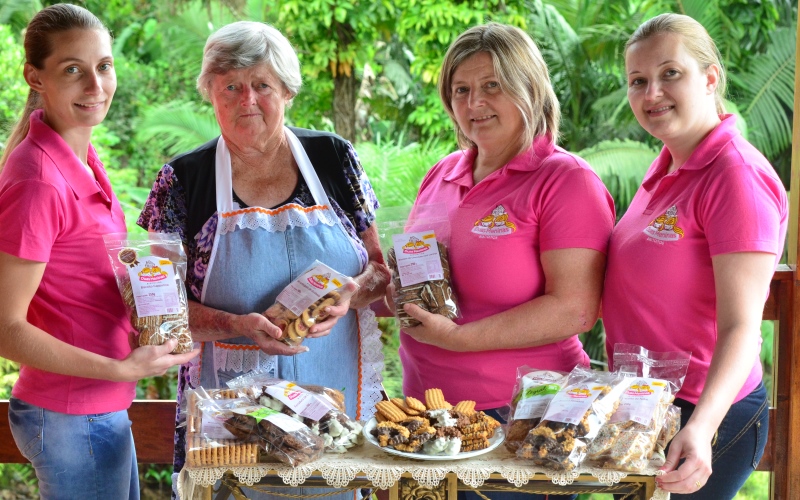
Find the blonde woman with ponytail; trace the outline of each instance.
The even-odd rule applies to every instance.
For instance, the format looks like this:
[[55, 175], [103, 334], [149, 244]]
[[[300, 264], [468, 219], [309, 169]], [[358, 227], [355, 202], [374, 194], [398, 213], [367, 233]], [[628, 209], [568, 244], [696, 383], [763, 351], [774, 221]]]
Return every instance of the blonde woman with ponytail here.
[[127, 410], [135, 394], [135, 383], [139, 378], [163, 374], [170, 366], [189, 361], [196, 353], [169, 355], [176, 342], [131, 350], [130, 327], [103, 245], [102, 234], [125, 231], [124, 215], [90, 140], [92, 129], [104, 120], [116, 89], [110, 33], [96, 17], [81, 7], [60, 3], [39, 11], [27, 27], [24, 44], [26, 58], [23, 75], [31, 90], [24, 113], [10, 137], [0, 161], [0, 327], [0, 356], [21, 363], [20, 376], [13, 388], [9, 406], [10, 428], [19, 450], [35, 467], [41, 499], [78, 498], [139, 499], [137, 463]]

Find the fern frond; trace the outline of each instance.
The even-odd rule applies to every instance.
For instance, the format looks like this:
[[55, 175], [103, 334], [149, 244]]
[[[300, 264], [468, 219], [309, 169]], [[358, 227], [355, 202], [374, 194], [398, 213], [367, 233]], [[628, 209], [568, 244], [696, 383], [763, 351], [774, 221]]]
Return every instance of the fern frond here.
[[626, 211], [642, 180], [646, 171], [658, 154], [657, 150], [643, 143], [629, 140], [615, 140], [611, 141], [603, 141], [576, 154], [588, 162], [599, 176], [614, 199], [618, 219]]
[[210, 140], [219, 135], [219, 128], [213, 113], [210, 108], [201, 108], [192, 103], [173, 102], [147, 110], [144, 114], [137, 133], [137, 140], [143, 143], [151, 143], [169, 156], [175, 155], [192, 149]]
[[749, 139], [766, 157], [773, 157], [791, 144], [792, 127], [789, 115], [794, 106], [794, 83], [796, 31], [792, 28], [780, 28], [774, 32], [772, 41], [767, 50], [762, 56], [754, 59], [749, 72], [741, 75], [731, 75], [731, 80], [741, 91], [744, 98], [740, 108], [749, 125]]

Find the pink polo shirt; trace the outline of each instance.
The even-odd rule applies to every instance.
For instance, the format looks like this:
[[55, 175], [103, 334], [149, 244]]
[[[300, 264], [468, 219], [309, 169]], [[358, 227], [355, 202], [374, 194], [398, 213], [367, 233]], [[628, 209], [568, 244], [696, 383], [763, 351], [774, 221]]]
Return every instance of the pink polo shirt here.
[[[633, 343], [657, 352], [690, 351], [692, 355], [688, 373], [678, 397], [696, 404], [702, 392], [717, 339], [716, 301], [712, 256], [735, 252], [765, 252], [775, 254], [776, 266], [783, 249], [788, 221], [788, 203], [784, 187], [768, 161], [738, 133], [734, 115], [725, 115], [722, 122], [700, 144], [685, 164], [673, 173], [664, 175], [672, 158], [665, 147], [651, 166], [629, 208], [614, 230], [611, 240], [603, 299], [603, 316], [610, 359], [615, 343]], [[753, 349], [750, 375], [736, 397], [736, 402], [751, 392], [760, 382], [762, 374], [758, 350]]]
[[[0, 251], [28, 260], [46, 263], [44, 274], [30, 305], [28, 315], [29, 322], [68, 344], [115, 359], [122, 359], [130, 353], [128, 338], [130, 326], [102, 239], [103, 234], [125, 231], [124, 215], [111, 187], [108, 177], [93, 148], [89, 147], [88, 162], [98, 180], [90, 177], [79, 160], [58, 134], [42, 121], [40, 109], [31, 116], [29, 134], [10, 156], [0, 176]], [[135, 393], [135, 384], [66, 376], [22, 366], [19, 378], [11, 391], [14, 397], [49, 410], [71, 414], [105, 413], [129, 408]]]
[[[464, 324], [497, 314], [544, 294], [545, 280], [540, 259], [542, 251], [583, 247], [605, 253], [614, 221], [614, 202], [598, 177], [583, 160], [553, 145], [548, 137], [539, 137], [530, 149], [474, 185], [472, 171], [476, 150], [457, 151], [437, 163], [425, 177], [415, 204], [415, 211], [421, 206], [444, 203], [451, 227], [449, 254], [454, 292], [457, 296], [462, 316], [455, 322]], [[403, 367], [404, 394], [421, 398], [427, 388], [440, 387], [448, 401], [475, 400], [479, 409], [497, 408], [507, 403], [512, 396], [517, 367], [524, 365], [545, 369], [569, 371], [578, 364], [587, 365], [589, 361], [577, 336], [555, 343], [538, 347], [477, 352], [454, 352], [420, 343], [402, 332], [400, 354]]]

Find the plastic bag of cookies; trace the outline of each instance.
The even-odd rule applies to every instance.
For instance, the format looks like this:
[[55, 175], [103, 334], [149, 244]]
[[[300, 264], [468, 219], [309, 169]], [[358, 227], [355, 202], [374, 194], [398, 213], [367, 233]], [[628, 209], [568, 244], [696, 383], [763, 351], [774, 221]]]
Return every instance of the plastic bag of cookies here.
[[569, 471], [581, 464], [585, 457], [589, 445], [616, 410], [621, 396], [632, 380], [620, 372], [601, 372], [578, 366], [569, 373], [566, 385], [559, 390], [550, 402], [540, 422], [528, 434], [516, 453], [519, 458], [532, 459], [535, 464], [555, 470]]
[[143, 234], [116, 233], [103, 236], [105, 244], [122, 298], [128, 311], [133, 328], [139, 333], [138, 340], [139, 345], [160, 345], [173, 337], [179, 341], [172, 353], [184, 353], [192, 350], [193, 342], [189, 328], [187, 298], [184, 282], [187, 262], [181, 239], [177, 233], [149, 233]]
[[555, 395], [566, 383], [568, 374], [564, 372], [536, 369], [526, 366], [517, 368], [517, 376], [512, 399], [508, 406], [508, 416], [506, 426], [506, 437], [504, 444], [509, 451], [516, 452], [530, 431], [538, 424], [548, 405]]
[[363, 443], [362, 426], [359, 422], [350, 418], [344, 411], [344, 396], [340, 391], [320, 386], [304, 385], [272, 377], [267, 373], [256, 371], [231, 379], [227, 384], [229, 388], [236, 390], [238, 395], [245, 397], [258, 404], [284, 414], [306, 425], [313, 434], [322, 438], [325, 452], [343, 453], [352, 448]]
[[379, 222], [382, 244], [387, 250], [387, 263], [392, 275], [391, 297], [400, 328], [418, 327], [419, 322], [405, 312], [402, 306], [410, 302], [429, 312], [454, 319], [459, 316], [457, 301], [453, 291], [447, 245], [450, 233], [449, 221], [445, 205], [432, 205], [415, 206], [412, 213], [405, 219]]
[[206, 389], [201, 387], [186, 392], [185, 422], [186, 430], [186, 461], [189, 466], [209, 466], [213, 467], [257, 464], [259, 460], [260, 449], [255, 436], [242, 437], [230, 432], [225, 426], [225, 421], [233, 416], [233, 409], [252, 407], [252, 402], [246, 398], [238, 398], [235, 391], [227, 389]]
[[[628, 344], [616, 344], [613, 356], [615, 369], [634, 377], [632, 382], [622, 395], [617, 411], [603, 427], [595, 440], [588, 447], [586, 465], [627, 472], [641, 472], [648, 466], [653, 455], [659, 436], [668, 417], [668, 412], [675, 395], [681, 389], [692, 354], [683, 352], [658, 353], [649, 351], [640, 346]], [[674, 428], [674, 421], [671, 416], [670, 426]]]
[[339, 273], [321, 262], [317, 260], [297, 278], [284, 288], [278, 295], [274, 304], [263, 313], [270, 321], [283, 330], [280, 340], [289, 345], [299, 345], [308, 334], [310, 328], [317, 323], [325, 320], [329, 315], [326, 309], [348, 299], [358, 290], [358, 286], [352, 278]]

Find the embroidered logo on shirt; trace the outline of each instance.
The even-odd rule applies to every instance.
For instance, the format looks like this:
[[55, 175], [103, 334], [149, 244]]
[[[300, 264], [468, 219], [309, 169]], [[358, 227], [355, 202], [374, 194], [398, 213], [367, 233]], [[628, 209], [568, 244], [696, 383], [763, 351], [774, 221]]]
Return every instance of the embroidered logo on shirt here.
[[325, 274], [323, 275], [314, 275], [310, 276], [307, 280], [309, 284], [316, 288], [321, 289], [325, 289], [325, 288], [330, 280], [330, 274]]
[[475, 222], [471, 232], [479, 235], [492, 237], [508, 235], [516, 231], [516, 225], [510, 220], [508, 215], [502, 205], [498, 205], [490, 214]]
[[425, 252], [431, 248], [431, 245], [420, 239], [414, 236], [409, 239], [409, 242], [403, 245], [402, 250], [403, 254], [417, 254]]
[[167, 273], [161, 270], [161, 268], [156, 264], [149, 260], [146, 260], [144, 266], [141, 271], [138, 272], [139, 280], [143, 282], [154, 282], [163, 280], [167, 278]]
[[678, 240], [684, 237], [684, 231], [678, 225], [678, 212], [677, 207], [673, 204], [665, 213], [660, 215], [645, 228], [643, 232], [650, 237], [657, 240], [669, 242]]

